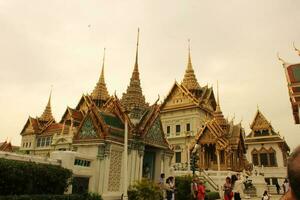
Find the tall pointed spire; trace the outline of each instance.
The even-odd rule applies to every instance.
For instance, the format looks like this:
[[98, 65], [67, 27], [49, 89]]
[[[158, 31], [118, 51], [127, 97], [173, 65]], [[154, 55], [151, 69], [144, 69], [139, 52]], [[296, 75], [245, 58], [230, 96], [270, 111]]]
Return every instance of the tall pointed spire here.
[[48, 102], [43, 113], [40, 118], [41, 120], [46, 121], [54, 120], [54, 118], [52, 114], [51, 104], [52, 88], [51, 89], [49, 97]]
[[104, 73], [105, 57], [105, 49], [104, 47], [103, 57], [101, 73], [98, 81], [92, 93], [91, 94], [93, 100], [100, 101], [105, 101], [109, 98], [109, 94], [105, 83]]
[[219, 96], [219, 85], [217, 80], [217, 102], [216, 109], [213, 115], [214, 115], [214, 119], [222, 126], [226, 126], [227, 124], [226, 120], [225, 119], [221, 110]]
[[189, 90], [195, 90], [200, 89], [200, 86], [198, 82], [194, 73], [194, 71], [192, 65], [191, 57], [190, 42], [190, 38], [188, 41], [188, 62], [187, 66], [183, 80], [181, 84], [187, 88]]
[[123, 105], [127, 110], [131, 110], [134, 107], [143, 109], [147, 107], [149, 105], [145, 102], [145, 98], [142, 92], [142, 90], [140, 82], [138, 66], [138, 57], [139, 37], [139, 30], [138, 28], [137, 40], [136, 51], [136, 55], [134, 69], [131, 77], [129, 87], [128, 85], [127, 90], [125, 94], [124, 92], [121, 101]]

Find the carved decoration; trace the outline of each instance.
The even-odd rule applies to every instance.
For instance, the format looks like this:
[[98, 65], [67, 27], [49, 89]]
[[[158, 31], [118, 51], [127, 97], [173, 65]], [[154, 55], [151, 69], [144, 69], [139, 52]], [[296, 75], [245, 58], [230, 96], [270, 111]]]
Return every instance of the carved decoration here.
[[105, 144], [100, 144], [98, 148], [98, 156], [101, 160], [110, 155], [110, 143], [103, 143]]
[[145, 138], [145, 142], [148, 143], [164, 146], [165, 146], [165, 142], [163, 137], [162, 128], [160, 123], [159, 118], [157, 118], [148, 131]]
[[93, 138], [97, 137], [97, 133], [95, 129], [94, 130], [94, 126], [90, 117], [87, 117], [79, 133], [79, 138]]
[[108, 191], [113, 192], [119, 191], [120, 186], [121, 168], [122, 156], [122, 152], [120, 151], [112, 150], [111, 152], [109, 174]]

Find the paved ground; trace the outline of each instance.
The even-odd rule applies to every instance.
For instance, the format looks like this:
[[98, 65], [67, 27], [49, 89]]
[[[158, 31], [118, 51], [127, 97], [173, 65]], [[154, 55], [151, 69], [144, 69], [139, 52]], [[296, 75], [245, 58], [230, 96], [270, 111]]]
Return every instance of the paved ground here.
[[[272, 195], [270, 200], [279, 200], [280, 199], [282, 195]], [[261, 197], [254, 197], [256, 198], [251, 198], [247, 200], [261, 200]], [[242, 199], [245, 200], [247, 199]]]

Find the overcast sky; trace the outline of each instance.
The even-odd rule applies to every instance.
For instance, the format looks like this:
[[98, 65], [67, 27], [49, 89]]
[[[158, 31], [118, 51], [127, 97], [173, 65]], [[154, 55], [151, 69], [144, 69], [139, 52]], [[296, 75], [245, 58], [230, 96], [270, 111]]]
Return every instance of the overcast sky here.
[[192, 0], [188, 1], [164, 0], [81, 1], [71, 0], [51, 0], [47, 1], [33, 0], [0, 0], [0, 64], [1, 68], [0, 79], [0, 142], [10, 138], [14, 145], [19, 145], [21, 140], [20, 133], [29, 115], [34, 117], [41, 115], [47, 102], [51, 86], [53, 84], [52, 109], [55, 119], [59, 121], [67, 106], [75, 107], [83, 93], [91, 93], [98, 79], [102, 62], [103, 47], [106, 47], [105, 79], [110, 94], [116, 93], [120, 98], [128, 85], [134, 62], [137, 27], [140, 27], [140, 44], [139, 63], [142, 88], [148, 102], [152, 103], [157, 99], [158, 93], [162, 97], [166, 96], [175, 80], [182, 81], [187, 62], [187, 39], [191, 38], [192, 61], [197, 78], [201, 85], [216, 86], [217, 79], [219, 81], [221, 106], [225, 117], [230, 119], [234, 116], [237, 123], [242, 119], [245, 130], [249, 134], [249, 125], [252, 121], [257, 109], [257, 105], [273, 126], [287, 141], [292, 149], [300, 143], [300, 126], [294, 124], [284, 71], [276, 56], [277, 51], [288, 62], [300, 62], [300, 58], [293, 49], [292, 41], [300, 48], [300, 0], [228, 0], [224, 1], [210, 0]]

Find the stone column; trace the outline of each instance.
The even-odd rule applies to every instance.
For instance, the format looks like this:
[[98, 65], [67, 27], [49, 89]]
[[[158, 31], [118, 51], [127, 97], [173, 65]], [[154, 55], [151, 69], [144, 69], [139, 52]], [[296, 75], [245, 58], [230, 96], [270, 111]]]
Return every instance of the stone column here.
[[128, 200], [127, 188], [128, 182], [128, 176], [127, 178], [128, 172], [128, 165], [127, 167], [128, 161], [128, 152], [127, 154], [128, 148], [128, 123], [126, 118], [125, 120], [125, 126], [124, 143], [124, 154], [123, 167], [124, 173], [123, 188], [124, 192], [123, 190], [123, 200]]

